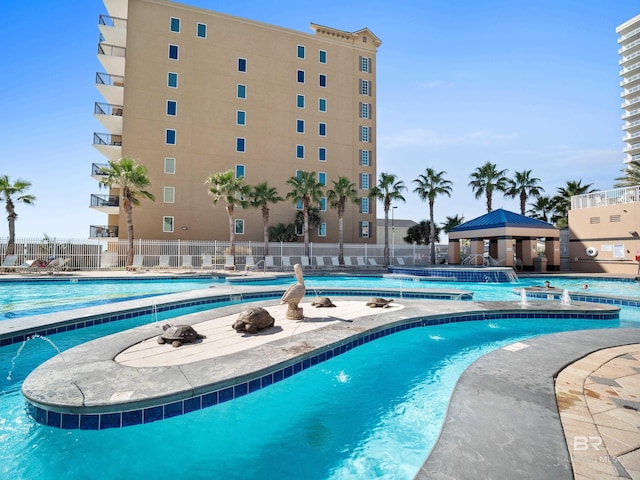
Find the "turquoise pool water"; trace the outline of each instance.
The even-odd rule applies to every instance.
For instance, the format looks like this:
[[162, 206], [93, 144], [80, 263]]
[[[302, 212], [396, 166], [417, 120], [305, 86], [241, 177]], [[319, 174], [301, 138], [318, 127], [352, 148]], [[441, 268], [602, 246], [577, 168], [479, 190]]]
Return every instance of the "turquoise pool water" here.
[[[0, 377], [0, 471], [3, 478], [45, 480], [95, 478], [97, 467], [101, 479], [139, 478], [244, 479], [412, 479], [437, 438], [451, 393], [459, 376], [466, 367], [483, 354], [504, 345], [540, 334], [577, 329], [610, 328], [640, 324], [637, 312], [625, 310], [625, 319], [613, 322], [577, 320], [508, 320], [460, 323], [414, 329], [392, 335], [357, 348], [272, 386], [230, 402], [189, 414], [150, 424], [102, 431], [66, 431], [37, 424], [26, 415], [20, 389], [21, 382], [34, 367], [57, 352], [46, 342], [38, 338], [27, 342], [18, 357], [14, 358], [21, 345], [0, 348], [0, 365], [14, 365], [10, 381], [4, 373]], [[57, 346], [63, 350], [118, 329], [128, 328], [152, 319], [139, 318], [52, 336]]]

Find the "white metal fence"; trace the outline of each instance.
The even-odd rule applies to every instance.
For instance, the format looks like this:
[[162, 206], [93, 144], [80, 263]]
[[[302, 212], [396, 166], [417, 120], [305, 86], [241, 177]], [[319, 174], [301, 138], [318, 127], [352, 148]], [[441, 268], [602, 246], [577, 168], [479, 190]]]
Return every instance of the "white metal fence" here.
[[[18, 255], [18, 264], [31, 260], [40, 259], [47, 261], [56, 258], [68, 259], [67, 265], [70, 269], [79, 270], [121, 269], [126, 266], [128, 240], [108, 239], [16, 238], [14, 254]], [[189, 268], [198, 269], [203, 267], [203, 256], [211, 257], [213, 269], [224, 269], [230, 246], [229, 241], [168, 241], [139, 239], [134, 241], [134, 254], [144, 257], [142, 267], [151, 268], [161, 265], [161, 259], [168, 260], [167, 268]], [[244, 269], [251, 259], [258, 270], [263, 267], [265, 255], [272, 256], [275, 268], [285, 268], [288, 259], [290, 264], [300, 263], [304, 253], [304, 243], [268, 243], [268, 252], [264, 252], [264, 242], [236, 242], [234, 264], [237, 269]], [[389, 246], [390, 263], [397, 265], [425, 265], [429, 263], [430, 247], [423, 245], [394, 244]], [[384, 246], [380, 244], [344, 244], [344, 258], [350, 260], [353, 266], [358, 266], [358, 260], [363, 261], [367, 266], [371, 266], [370, 259], [380, 266], [384, 266]], [[338, 257], [339, 245], [332, 243], [310, 243], [310, 265], [319, 265], [319, 256], [325, 265], [332, 266], [332, 257]], [[0, 260], [6, 256], [8, 237], [0, 238]], [[437, 245], [437, 262], [446, 257], [447, 245]]]

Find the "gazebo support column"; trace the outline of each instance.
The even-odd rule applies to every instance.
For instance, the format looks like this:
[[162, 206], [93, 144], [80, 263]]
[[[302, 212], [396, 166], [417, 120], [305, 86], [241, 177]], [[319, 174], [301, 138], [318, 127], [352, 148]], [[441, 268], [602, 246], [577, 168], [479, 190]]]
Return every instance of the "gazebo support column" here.
[[513, 267], [513, 240], [510, 236], [505, 238], [499, 238], [497, 243], [498, 259], [501, 266]]
[[533, 271], [534, 268], [533, 263], [533, 258], [537, 256], [537, 240], [532, 238], [527, 239], [522, 239], [522, 254], [523, 270], [528, 271]]
[[448, 248], [448, 264], [460, 264], [461, 258], [460, 250], [461, 248], [461, 243], [459, 239], [449, 239]]
[[547, 238], [545, 242], [545, 255], [547, 259], [547, 269], [551, 271], [560, 271], [560, 247], [559, 238]]
[[484, 261], [484, 239], [479, 239], [471, 239], [470, 246], [470, 254], [471, 256], [469, 264], [472, 265], [483, 265]]

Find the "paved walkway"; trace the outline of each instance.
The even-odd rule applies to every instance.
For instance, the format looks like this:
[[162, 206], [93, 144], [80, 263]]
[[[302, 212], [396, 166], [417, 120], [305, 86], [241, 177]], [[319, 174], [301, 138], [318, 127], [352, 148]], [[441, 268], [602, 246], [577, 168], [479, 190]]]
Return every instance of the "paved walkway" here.
[[556, 393], [561, 420], [570, 454], [574, 473], [576, 479], [640, 479], [640, 343], [597, 351], [575, 362], [560, 372], [556, 380]]

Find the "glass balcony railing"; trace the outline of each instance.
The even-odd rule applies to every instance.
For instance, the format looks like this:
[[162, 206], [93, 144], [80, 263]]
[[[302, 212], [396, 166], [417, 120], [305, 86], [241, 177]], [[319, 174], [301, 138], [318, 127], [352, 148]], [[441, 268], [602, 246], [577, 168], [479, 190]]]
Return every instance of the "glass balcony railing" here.
[[106, 195], [92, 194], [91, 199], [90, 207], [119, 207], [119, 197], [117, 196]]
[[90, 238], [118, 238], [118, 226], [95, 226], [91, 225], [90, 228]]
[[94, 113], [100, 115], [104, 115], [123, 116], [123, 107], [119, 105], [114, 105], [103, 103], [96, 102], [94, 108]]
[[102, 25], [110, 27], [126, 29], [127, 24], [127, 20], [122, 18], [114, 17], [102, 14], [99, 17], [99, 25]]
[[122, 135], [114, 135], [107, 133], [94, 133], [93, 143], [94, 145], [113, 146], [118, 146], [118, 147], [122, 146]]
[[91, 176], [98, 176], [105, 175], [102, 170], [107, 168], [110, 166], [107, 164], [92, 163], [92, 171]]
[[106, 73], [96, 73], [96, 84], [99, 85], [111, 86], [122, 87], [124, 86], [124, 77], [117, 75], [113, 75]]
[[102, 43], [98, 43], [98, 54], [101, 55], [120, 57], [125, 58], [126, 48], [118, 46]]

